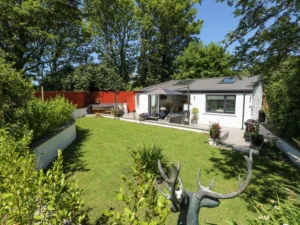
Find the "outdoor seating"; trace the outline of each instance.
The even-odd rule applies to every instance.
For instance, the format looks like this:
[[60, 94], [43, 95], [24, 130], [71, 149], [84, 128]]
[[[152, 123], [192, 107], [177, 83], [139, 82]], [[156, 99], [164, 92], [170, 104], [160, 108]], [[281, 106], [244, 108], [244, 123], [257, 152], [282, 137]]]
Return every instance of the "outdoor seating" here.
[[107, 114], [112, 114], [112, 108], [108, 108], [110, 109], [104, 109], [106, 110], [102, 113]]
[[167, 121], [171, 123], [179, 123], [180, 119], [182, 115], [183, 114], [174, 113], [170, 114], [170, 113], [166, 116], [165, 121]]

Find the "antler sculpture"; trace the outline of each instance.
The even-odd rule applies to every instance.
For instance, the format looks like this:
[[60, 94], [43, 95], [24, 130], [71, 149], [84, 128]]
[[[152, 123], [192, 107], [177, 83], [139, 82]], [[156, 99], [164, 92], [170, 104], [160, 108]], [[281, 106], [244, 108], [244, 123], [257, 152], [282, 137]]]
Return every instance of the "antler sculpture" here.
[[[237, 191], [231, 193], [223, 194], [211, 191], [211, 189], [214, 183], [214, 178], [210, 184], [207, 188], [201, 185], [200, 178], [200, 169], [199, 169], [197, 178], [198, 188], [198, 192], [192, 192], [184, 190], [182, 182], [179, 176], [180, 168], [180, 161], [176, 168], [171, 161], [171, 166], [173, 173], [173, 177], [169, 178], [164, 172], [162, 168], [160, 160], [158, 160], [158, 165], [160, 172], [162, 176], [166, 182], [166, 186], [169, 191], [168, 194], [163, 191], [158, 184], [156, 179], [156, 185], [158, 189], [165, 197], [171, 201], [171, 212], [179, 212], [178, 225], [199, 225], [198, 217], [199, 213], [201, 207], [206, 207], [210, 208], [217, 207], [220, 203], [219, 199], [229, 199], [234, 198], [238, 196], [244, 191], [245, 191], [250, 183], [252, 174], [252, 151], [250, 151], [249, 157], [245, 156], [248, 173], [244, 182], [242, 183], [239, 175], [238, 178], [239, 187]], [[177, 191], [177, 180], [179, 184], [179, 188]]]

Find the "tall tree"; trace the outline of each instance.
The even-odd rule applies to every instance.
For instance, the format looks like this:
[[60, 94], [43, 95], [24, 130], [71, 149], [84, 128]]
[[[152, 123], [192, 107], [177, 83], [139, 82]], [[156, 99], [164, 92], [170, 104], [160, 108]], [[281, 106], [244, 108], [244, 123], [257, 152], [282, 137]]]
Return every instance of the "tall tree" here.
[[36, 72], [40, 72], [42, 79], [44, 75], [50, 76], [54, 76], [66, 67], [67, 67], [71, 64], [86, 64], [91, 61], [90, 32], [86, 25], [81, 18], [75, 19], [70, 16], [70, 18], [63, 21], [64, 25], [62, 26], [58, 26], [57, 29], [52, 32], [56, 37], [44, 48], [44, 53], [40, 60], [41, 64]]
[[135, 71], [136, 52], [137, 30], [135, 16], [134, 17], [135, 5], [134, 0], [85, 0], [86, 10], [88, 14], [88, 19], [93, 35], [93, 44], [95, 52], [99, 55], [99, 59], [101, 63], [108, 63], [117, 68], [118, 73], [126, 84], [129, 80], [129, 76]]
[[175, 69], [173, 63], [176, 58], [192, 40], [197, 39], [195, 35], [199, 34], [203, 21], [195, 20], [197, 11], [194, 5], [200, 1], [192, 0], [137, 0], [137, 16], [139, 21], [140, 39], [140, 47], [138, 73], [139, 73], [142, 85], [154, 83], [169, 80]]
[[[71, 46], [80, 45], [80, 42], [74, 41], [74, 37], [80, 36], [78, 31], [81, 27], [82, 15], [78, 7], [78, 2], [74, 0], [0, 0], [0, 50], [5, 51], [5, 61], [14, 63], [14, 67], [18, 70], [23, 70], [28, 73], [36, 73], [40, 66], [46, 64], [45, 67], [55, 64], [55, 61], [61, 63], [65, 49]], [[73, 55], [74, 51], [67, 54]], [[53, 55], [50, 57], [45, 57], [48, 55]]]
[[210, 77], [231, 76], [233, 73], [230, 62], [231, 55], [221, 46], [214, 43], [209, 43], [211, 44], [205, 46], [202, 42], [191, 42], [181, 55], [177, 57], [175, 63], [178, 68], [178, 72], [174, 74], [173, 79], [184, 79], [197, 78]]
[[300, 0], [257, 0], [245, 1], [223, 0], [216, 0], [219, 1], [225, 2], [235, 7], [234, 15], [241, 18], [235, 31], [229, 33], [227, 37], [227, 44], [231, 44], [234, 42], [239, 42], [240, 46], [236, 47], [236, 61], [240, 67], [252, 67], [254, 73], [264, 74], [267, 80], [269, 76], [276, 67], [289, 56], [294, 56], [299, 55], [300, 49]]

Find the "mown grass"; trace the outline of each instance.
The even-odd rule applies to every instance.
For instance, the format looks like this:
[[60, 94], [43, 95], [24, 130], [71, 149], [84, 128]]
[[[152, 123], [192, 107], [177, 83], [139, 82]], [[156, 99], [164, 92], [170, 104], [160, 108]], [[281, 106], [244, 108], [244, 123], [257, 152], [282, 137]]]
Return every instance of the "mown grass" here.
[[[132, 162], [128, 154], [130, 150], [135, 149], [144, 144], [154, 143], [162, 147], [168, 160], [174, 162], [181, 161], [181, 170], [180, 175], [186, 190], [197, 191], [196, 176], [199, 166], [202, 172], [201, 178], [203, 185], [208, 185], [213, 177], [217, 178], [213, 190], [222, 193], [235, 191], [238, 186], [237, 178], [239, 174], [245, 178], [246, 172], [245, 160], [241, 154], [233, 151], [223, 150], [208, 146], [206, 135], [202, 134], [154, 126], [139, 124], [104, 118], [95, 117], [93, 118], [82, 118], [76, 120], [77, 132], [77, 139], [68, 149], [64, 151], [65, 169], [69, 175], [75, 175], [79, 181], [80, 187], [84, 189], [84, 197], [85, 203], [90, 209], [89, 216], [91, 224], [95, 224], [102, 211], [113, 207], [119, 209], [123, 207], [122, 203], [116, 200], [114, 190], [118, 190], [121, 184], [120, 174], [130, 176]], [[287, 161], [274, 159], [266, 156], [255, 156], [254, 160], [252, 181], [247, 191], [237, 198], [229, 200], [222, 200], [219, 207], [212, 209], [201, 209], [200, 216], [201, 224], [227, 224], [226, 221], [235, 221], [239, 224], [246, 224], [246, 218], [256, 216], [253, 202], [257, 201], [264, 204], [276, 196], [277, 192], [282, 185], [289, 185], [300, 188], [297, 168]], [[167, 220], [170, 225], [176, 224], [177, 214], [172, 214]]]

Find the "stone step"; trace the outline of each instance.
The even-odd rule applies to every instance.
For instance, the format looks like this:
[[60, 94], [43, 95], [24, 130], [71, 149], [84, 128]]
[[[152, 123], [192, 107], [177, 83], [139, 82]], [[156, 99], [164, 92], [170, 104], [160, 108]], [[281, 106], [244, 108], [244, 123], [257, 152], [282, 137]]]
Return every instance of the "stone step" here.
[[225, 142], [229, 136], [229, 131], [223, 130], [221, 130], [220, 139], [221, 142]]

